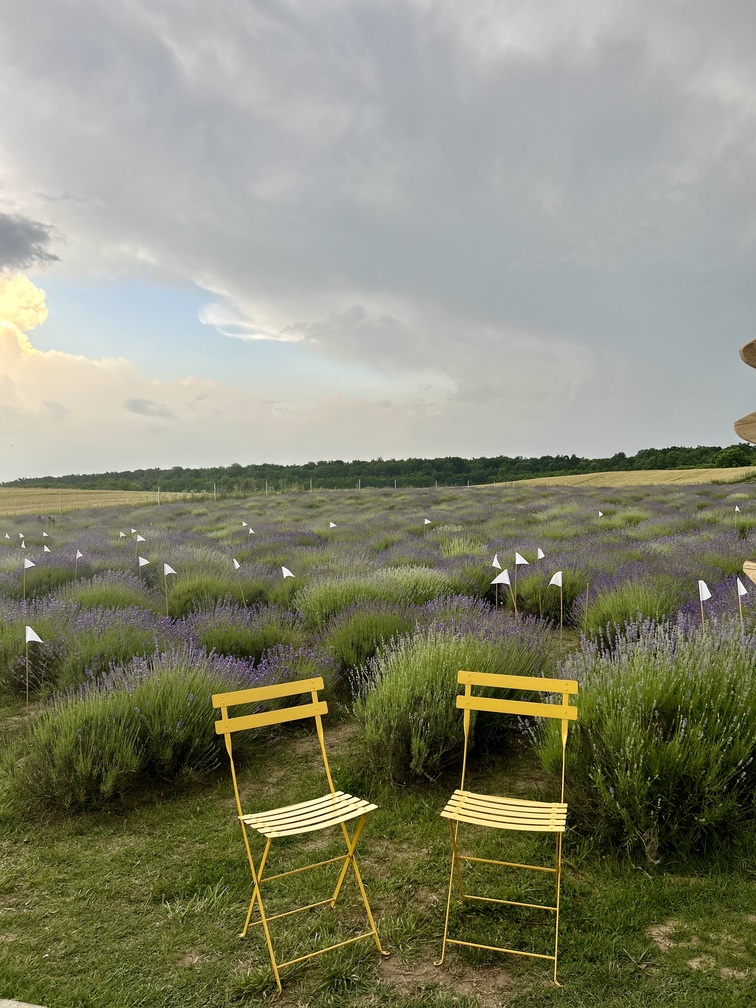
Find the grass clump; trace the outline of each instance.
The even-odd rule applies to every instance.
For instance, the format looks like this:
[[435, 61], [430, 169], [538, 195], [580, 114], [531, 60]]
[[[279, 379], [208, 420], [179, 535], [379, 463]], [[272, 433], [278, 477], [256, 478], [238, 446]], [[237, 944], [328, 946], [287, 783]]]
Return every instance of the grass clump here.
[[207, 659], [175, 655], [155, 658], [131, 669], [122, 669], [77, 694], [61, 697], [35, 718], [25, 738], [19, 742], [18, 759], [11, 770], [8, 785], [14, 806], [34, 812], [78, 812], [96, 808], [151, 781], [202, 774], [217, 765], [224, 745], [213, 729], [216, 713], [210, 703], [211, 694], [229, 688], [229, 680]]
[[251, 610], [219, 606], [210, 613], [202, 615], [194, 624], [199, 641], [208, 651], [213, 650], [219, 654], [258, 661], [269, 648], [281, 645], [301, 646], [305, 643], [303, 629], [297, 615], [275, 606], [260, 606]]
[[[630, 851], [642, 850], [650, 862], [707, 851], [729, 842], [745, 824], [753, 821], [756, 774], [756, 636], [746, 635], [733, 623], [693, 630], [649, 621], [632, 624], [618, 636], [611, 651], [591, 641], [561, 664], [560, 677], [579, 679], [578, 719], [572, 729], [568, 750], [568, 770], [577, 799], [570, 799], [584, 825], [613, 843], [621, 843]], [[540, 748], [546, 767], [555, 768], [562, 752], [556, 726], [548, 725]]]
[[587, 604], [585, 591], [579, 595], [572, 611], [571, 620], [574, 624], [582, 627], [590, 634], [602, 634], [608, 639], [612, 638], [616, 630], [630, 621], [638, 619], [660, 619], [674, 613], [685, 600], [685, 585], [670, 577], [660, 576], [640, 581], [631, 581], [601, 589], [593, 593], [589, 591]]
[[137, 583], [132, 583], [128, 580], [98, 578], [84, 584], [78, 585], [58, 593], [60, 598], [73, 602], [81, 609], [124, 609], [136, 606], [152, 608], [153, 603], [147, 591]]
[[357, 603], [376, 600], [405, 605], [420, 604], [452, 592], [453, 580], [444, 572], [426, 567], [413, 565], [387, 568], [376, 571], [367, 576], [330, 579], [312, 583], [296, 593], [295, 606], [311, 626], [323, 626], [332, 615]]
[[373, 603], [368, 606], [351, 608], [336, 615], [329, 623], [323, 635], [323, 645], [330, 649], [343, 669], [356, 669], [373, 656], [379, 646], [412, 630], [414, 626], [414, 620], [407, 610], [387, 603]]
[[168, 614], [177, 619], [199, 609], [213, 608], [218, 602], [228, 599], [239, 605], [257, 605], [267, 601], [267, 588], [262, 582], [250, 581], [240, 582], [238, 578], [209, 575], [196, 575], [177, 579], [168, 587]]
[[[380, 651], [369, 667], [361, 669], [355, 678], [358, 694], [356, 713], [362, 727], [364, 752], [373, 765], [380, 768], [393, 780], [416, 778], [433, 779], [460, 756], [463, 739], [461, 718], [454, 701], [458, 691], [457, 672], [464, 669], [476, 671], [536, 676], [543, 675], [553, 656], [551, 638], [528, 623], [499, 625], [498, 632], [492, 624], [475, 627], [472, 621], [459, 633], [436, 623], [419, 629], [411, 636], [399, 638]], [[487, 729], [499, 732], [501, 719], [494, 725], [489, 718]], [[478, 741], [484, 741], [487, 730], [477, 733]]]

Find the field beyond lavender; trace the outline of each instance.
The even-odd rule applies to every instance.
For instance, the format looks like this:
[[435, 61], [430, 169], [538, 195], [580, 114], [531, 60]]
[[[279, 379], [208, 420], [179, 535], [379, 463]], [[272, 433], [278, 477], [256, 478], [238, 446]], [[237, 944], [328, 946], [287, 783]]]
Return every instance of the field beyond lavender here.
[[[0, 520], [0, 814], [7, 833], [2, 864], [13, 866], [21, 839], [44, 828], [99, 836], [121, 815], [126, 821], [159, 806], [161, 822], [212, 788], [227, 792], [225, 755], [213, 728], [212, 692], [322, 674], [337, 736], [345, 738], [347, 760], [336, 759], [347, 789], [381, 795], [389, 811], [393, 800], [437, 804], [457, 773], [462, 732], [454, 701], [457, 668], [579, 679], [579, 715], [569, 747], [570, 857], [640, 866], [646, 875], [704, 872], [750, 858], [756, 779], [756, 587], [741, 574], [744, 561], [756, 555], [756, 489], [734, 485], [606, 489], [533, 486], [319, 492], [69, 512], [50, 524], [30, 515]], [[497, 787], [519, 784], [536, 799], [552, 793], [556, 747], [554, 735], [478, 720], [474, 756]], [[301, 737], [277, 734], [253, 740], [240, 752], [243, 774], [253, 781], [273, 755], [296, 762]], [[224, 915], [240, 896], [230, 886], [229, 852], [214, 878], [200, 872], [207, 913]], [[22, 987], [18, 939], [5, 980], [19, 996], [49, 998], [49, 985], [34, 976]], [[248, 983], [236, 999], [249, 1004], [267, 991], [265, 979]], [[4, 878], [9, 906], [20, 906], [22, 893], [9, 867]], [[512, 586], [492, 586], [495, 559], [509, 571]], [[59, 1005], [100, 1005], [104, 1000], [78, 1000], [73, 985]], [[141, 1004], [131, 986], [109, 1004]], [[712, 592], [700, 611], [699, 580]], [[446, 1004], [474, 1004], [457, 991]], [[394, 940], [413, 943], [393, 921]], [[561, 570], [563, 592], [549, 582]], [[25, 627], [40, 637], [26, 646]], [[415, 1004], [397, 997], [379, 1004]], [[64, 965], [51, 978], [68, 977]]]

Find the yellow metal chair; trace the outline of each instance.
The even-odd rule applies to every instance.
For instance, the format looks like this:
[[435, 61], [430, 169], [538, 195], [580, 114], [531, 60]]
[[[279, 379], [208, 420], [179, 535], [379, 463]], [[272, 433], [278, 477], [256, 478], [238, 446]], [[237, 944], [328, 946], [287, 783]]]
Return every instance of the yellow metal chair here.
[[[277, 986], [281, 990], [280, 970], [287, 966], [366, 938], [373, 938], [380, 954], [388, 955], [382, 948], [355, 856], [355, 849], [368, 814], [378, 806], [335, 789], [327, 758], [321, 717], [327, 713], [327, 703], [318, 698], [318, 691], [323, 689], [323, 679], [318, 677], [278, 685], [266, 686], [213, 695], [213, 706], [220, 709], [221, 719], [215, 722], [216, 733], [224, 736], [230, 763], [234, 792], [253, 884], [253, 891], [241, 937], [245, 937], [256, 904], [259, 918], [250, 926], [262, 926]], [[329, 791], [325, 795], [297, 804], [246, 815], [242, 808], [232, 750], [233, 733], [309, 718], [314, 718]], [[271, 921], [327, 904], [334, 907], [343, 887], [349, 867], [353, 872], [367, 915], [370, 930], [331, 946], [279, 963], [276, 958], [269, 927]], [[323, 900], [270, 916], [266, 913], [261, 892], [262, 884], [307, 870], [343, 862], [332, 895]], [[329, 859], [264, 877], [272, 842], [275, 838], [295, 836], [340, 825], [347, 853]], [[309, 702], [238, 716], [229, 716], [228, 708], [299, 696], [310, 693]], [[257, 867], [253, 857], [248, 828], [265, 837], [265, 845]], [[357, 819], [356, 827], [351, 835], [345, 824]]]
[[[449, 821], [452, 849], [452, 856], [441, 959], [435, 965], [442, 965], [448, 943], [553, 961], [553, 980], [558, 986], [557, 969], [562, 837], [565, 827], [567, 806], [564, 801], [565, 752], [569, 722], [577, 718], [577, 708], [569, 704], [569, 696], [577, 693], [578, 685], [576, 681], [459, 671], [458, 682], [465, 686], [465, 693], [456, 697], [457, 707], [463, 708], [464, 746], [461, 784], [440, 814]], [[560, 802], [549, 803], [475, 793], [465, 790], [471, 711], [483, 711], [522, 716], [561, 718], [562, 761]], [[554, 954], [538, 953], [455, 939], [448, 936], [450, 911], [455, 878], [461, 899], [539, 909], [555, 914]], [[555, 867], [519, 863], [462, 855], [459, 849], [459, 829], [461, 822], [495, 829], [554, 834], [556, 847]], [[461, 866], [467, 862], [554, 873], [555, 877], [555, 905], [534, 904], [469, 894], [464, 889]], [[502, 699], [473, 695], [473, 686], [528, 692], [561, 694], [561, 703], [523, 701], [519, 699]]]

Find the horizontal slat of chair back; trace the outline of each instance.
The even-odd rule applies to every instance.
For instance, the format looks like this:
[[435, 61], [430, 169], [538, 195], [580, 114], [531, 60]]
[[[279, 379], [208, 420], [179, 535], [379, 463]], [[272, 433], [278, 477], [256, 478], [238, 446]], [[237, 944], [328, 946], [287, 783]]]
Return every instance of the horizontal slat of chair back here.
[[321, 676], [307, 679], [267, 686], [255, 687], [237, 691], [212, 695], [212, 703], [215, 708], [234, 706], [242, 704], [253, 703], [322, 690], [325, 686]]
[[254, 728], [259, 728], [305, 718], [325, 715], [328, 710], [327, 704], [324, 700], [319, 702], [300, 705], [248, 715], [221, 719], [215, 722], [215, 728], [216, 734], [226, 734]]
[[577, 719], [577, 708], [573, 706], [560, 704], [518, 701], [476, 696], [467, 696], [463, 694], [456, 697], [456, 704], [458, 708], [471, 710], [532, 716], [537, 716], [571, 720]]
[[498, 688], [528, 690], [552, 693], [573, 694], [578, 694], [578, 682], [573, 680], [563, 680], [490, 673], [468, 671], [460, 670], [458, 674], [458, 682], [464, 685], [493, 687]]

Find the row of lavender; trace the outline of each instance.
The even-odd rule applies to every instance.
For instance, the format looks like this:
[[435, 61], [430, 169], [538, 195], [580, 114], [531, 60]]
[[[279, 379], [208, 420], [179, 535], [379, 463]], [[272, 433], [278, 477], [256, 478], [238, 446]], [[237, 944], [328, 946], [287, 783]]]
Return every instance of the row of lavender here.
[[[182, 505], [64, 516], [50, 529], [25, 517], [0, 525], [0, 674], [5, 692], [19, 694], [28, 671], [37, 713], [22, 741], [24, 760], [10, 754], [5, 793], [14, 806], [87, 808], [157, 778], [202, 772], [219, 758], [208, 697], [218, 689], [322, 673], [332, 697], [355, 704], [368, 755], [375, 754], [394, 778], [432, 778], [457, 756], [459, 737], [453, 702], [455, 670], [465, 666], [529, 674], [552, 674], [559, 659], [559, 590], [548, 582], [561, 569], [567, 621], [590, 637], [559, 668], [589, 683], [573, 768], [592, 821], [605, 821], [607, 834], [650, 853], [705, 844], [722, 833], [721, 817], [696, 798], [683, 830], [671, 820], [684, 816], [685, 760], [705, 763], [716, 747], [704, 731], [697, 756], [681, 744], [695, 716], [696, 676], [716, 681], [729, 697], [738, 681], [738, 718], [753, 680], [753, 593], [744, 598], [745, 633], [740, 626], [735, 578], [751, 554], [749, 496], [743, 487], [712, 487], [617, 491], [485, 489], [314, 494], [228, 502], [192, 510]], [[645, 760], [624, 761], [612, 731], [613, 708], [596, 701], [619, 676], [617, 654], [632, 654], [656, 684], [634, 715], [652, 753], [678, 753], [679, 782], [670, 763], [659, 776], [666, 799], [658, 801]], [[667, 697], [655, 669], [658, 653], [675, 634], [677, 655], [701, 633], [697, 583], [703, 577], [712, 589], [703, 633], [722, 640], [708, 651], [711, 664], [691, 667]], [[722, 780], [706, 784], [706, 792], [743, 811], [753, 744], [743, 717], [735, 723], [737, 760], [716, 758]], [[516, 552], [530, 563], [517, 567], [517, 619], [512, 618], [512, 590], [495, 598], [493, 556], [512, 568]], [[635, 804], [658, 810], [641, 830], [629, 810]], [[30, 624], [41, 639], [25, 663], [24, 627]], [[492, 727], [480, 724], [478, 744], [504, 744]], [[637, 643], [638, 624], [618, 630], [638, 615], [656, 620]], [[609, 766], [624, 767], [624, 788], [606, 780]], [[548, 763], [549, 738], [539, 740]], [[164, 563], [177, 572], [166, 582]], [[627, 785], [635, 773], [647, 783]], [[647, 726], [664, 724], [655, 737]]]

